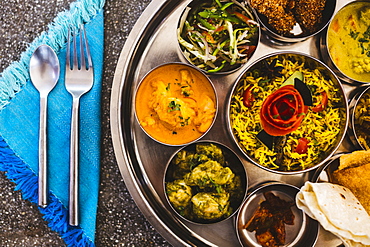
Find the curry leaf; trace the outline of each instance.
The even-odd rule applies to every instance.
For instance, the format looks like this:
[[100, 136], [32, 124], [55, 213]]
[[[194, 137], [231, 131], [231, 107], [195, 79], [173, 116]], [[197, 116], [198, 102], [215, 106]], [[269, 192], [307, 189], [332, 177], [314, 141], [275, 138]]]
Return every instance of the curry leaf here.
[[359, 32], [354, 32], [356, 31], [351, 30], [349, 35], [355, 40], [356, 40], [359, 34]]
[[177, 111], [179, 111], [181, 107], [181, 105], [176, 103], [174, 100], [170, 102], [168, 106], [169, 110], [168, 108], [168, 112]]

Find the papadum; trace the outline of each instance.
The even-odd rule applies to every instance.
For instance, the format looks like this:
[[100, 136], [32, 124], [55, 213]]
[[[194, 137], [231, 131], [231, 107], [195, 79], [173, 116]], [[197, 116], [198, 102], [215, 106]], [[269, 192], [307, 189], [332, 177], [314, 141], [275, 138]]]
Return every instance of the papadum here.
[[341, 156], [340, 157], [340, 164], [338, 169], [341, 170], [347, 168], [351, 168], [361, 166], [370, 163], [370, 150], [364, 151], [366, 150], [359, 150], [351, 153], [345, 154]]

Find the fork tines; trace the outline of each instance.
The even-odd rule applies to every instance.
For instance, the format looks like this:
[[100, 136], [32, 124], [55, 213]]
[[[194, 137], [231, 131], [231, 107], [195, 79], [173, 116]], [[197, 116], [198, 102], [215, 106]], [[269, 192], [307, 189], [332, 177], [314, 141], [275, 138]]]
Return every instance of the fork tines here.
[[[86, 32], [84, 27], [85, 26], [81, 24], [79, 29], [77, 32], [74, 28], [70, 27], [68, 30], [67, 56], [66, 63], [66, 67], [71, 69], [72, 70], [77, 68], [79, 70], [86, 68], [86, 70], [92, 69], [92, 61], [89, 48], [88, 41], [86, 37]], [[79, 50], [77, 50], [77, 40], [76, 35], [77, 37], [79, 33]], [[77, 58], [78, 57], [80, 58], [79, 62]], [[73, 54], [77, 52], [77, 55]], [[72, 51], [71, 48], [71, 44], [72, 46]]]

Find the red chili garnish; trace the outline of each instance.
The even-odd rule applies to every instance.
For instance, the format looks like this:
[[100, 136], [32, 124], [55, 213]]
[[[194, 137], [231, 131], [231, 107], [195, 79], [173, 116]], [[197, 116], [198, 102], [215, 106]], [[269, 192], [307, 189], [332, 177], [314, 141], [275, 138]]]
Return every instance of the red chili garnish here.
[[255, 99], [252, 91], [253, 87], [253, 85], [249, 85], [246, 89], [243, 94], [243, 102], [244, 106], [248, 107], [252, 107], [253, 103]]
[[312, 111], [317, 112], [323, 111], [327, 106], [328, 102], [328, 96], [326, 92], [327, 91], [323, 91], [322, 93], [321, 91], [321, 102], [316, 106], [312, 108]]
[[205, 31], [203, 32], [202, 33], [208, 43], [212, 43], [212, 44], [216, 43], [216, 42], [213, 37], [212, 35]]
[[282, 136], [288, 134], [297, 129], [300, 125], [307, 112], [308, 107], [304, 105], [304, 102], [298, 90], [295, 89], [293, 85], [288, 85], [280, 88], [276, 91], [266, 98], [262, 105], [260, 113], [261, 123], [263, 129], [269, 134], [273, 136]]
[[309, 140], [307, 140], [307, 139], [303, 137], [298, 139], [298, 143], [294, 151], [300, 154], [304, 154], [307, 153]]
[[217, 27], [216, 30], [213, 31], [217, 33], [218, 32], [220, 32], [226, 29], [224, 25]]
[[241, 13], [236, 11], [227, 11], [231, 14], [233, 14], [238, 18], [247, 24], [254, 24], [254, 21], [248, 17]]

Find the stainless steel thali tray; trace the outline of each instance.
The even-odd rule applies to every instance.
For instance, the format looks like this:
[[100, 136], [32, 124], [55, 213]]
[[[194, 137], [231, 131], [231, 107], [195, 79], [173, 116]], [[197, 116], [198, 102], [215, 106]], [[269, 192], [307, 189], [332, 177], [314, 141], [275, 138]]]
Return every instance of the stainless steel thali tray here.
[[[168, 160], [177, 148], [163, 145], [154, 141], [145, 134], [135, 120], [133, 105], [133, 94], [141, 78], [150, 70], [158, 65], [168, 62], [184, 61], [178, 47], [176, 36], [176, 27], [178, 18], [188, 1], [160, 0], [153, 0], [136, 23], [127, 40], [121, 53], [116, 69], [112, 89], [110, 114], [111, 118], [111, 127], [114, 149], [118, 165], [126, 185], [139, 208], [156, 230], [172, 244], [178, 246], [240, 246], [234, 226], [234, 218], [223, 222], [211, 225], [197, 225], [179, 220], [172, 214], [163, 194], [163, 179], [165, 166]], [[297, 175], [286, 175], [274, 174], [264, 170], [250, 163], [236, 146], [226, 128], [225, 111], [224, 103], [231, 88], [236, 79], [245, 67], [231, 74], [219, 76], [215, 75], [210, 76], [216, 88], [218, 94], [219, 110], [215, 124], [203, 139], [218, 141], [233, 149], [243, 161], [246, 167], [250, 187], [265, 181], [278, 181], [288, 183], [298, 187], [302, 186], [304, 182], [312, 178], [314, 171]], [[272, 42], [263, 35], [260, 44], [252, 58], [245, 66], [247, 66], [257, 58], [278, 51], [296, 51], [305, 53], [320, 59], [319, 48], [319, 37], [315, 36], [303, 42], [283, 46]], [[338, 246], [341, 242], [333, 236], [320, 228], [319, 238], [315, 246]], [[347, 151], [351, 147], [346, 139], [338, 151]], [[337, 0], [337, 10], [350, 1], [346, 0]], [[349, 93], [354, 87], [350, 85], [343, 84], [345, 91]]]

